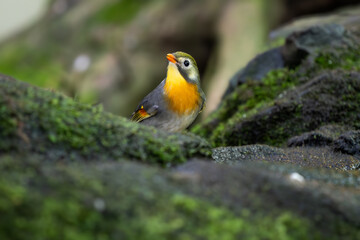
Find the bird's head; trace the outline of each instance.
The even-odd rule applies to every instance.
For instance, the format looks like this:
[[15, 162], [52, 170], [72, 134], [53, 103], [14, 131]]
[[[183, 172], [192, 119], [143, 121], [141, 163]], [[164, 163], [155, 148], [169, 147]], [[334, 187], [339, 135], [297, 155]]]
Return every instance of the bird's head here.
[[167, 54], [167, 58], [169, 62], [168, 69], [168, 74], [169, 76], [169, 71], [178, 71], [187, 82], [195, 84], [199, 84], [200, 80], [200, 77], [197, 65], [195, 59], [190, 55], [186, 53], [178, 51], [179, 52], [176, 52], [171, 54]]

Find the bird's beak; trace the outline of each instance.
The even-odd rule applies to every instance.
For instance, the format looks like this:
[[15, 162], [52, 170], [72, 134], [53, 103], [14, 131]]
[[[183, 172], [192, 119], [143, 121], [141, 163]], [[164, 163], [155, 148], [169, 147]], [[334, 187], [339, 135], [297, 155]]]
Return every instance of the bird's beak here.
[[177, 63], [177, 60], [173, 54], [167, 54], [167, 57], [168, 61], [169, 61], [175, 64]]

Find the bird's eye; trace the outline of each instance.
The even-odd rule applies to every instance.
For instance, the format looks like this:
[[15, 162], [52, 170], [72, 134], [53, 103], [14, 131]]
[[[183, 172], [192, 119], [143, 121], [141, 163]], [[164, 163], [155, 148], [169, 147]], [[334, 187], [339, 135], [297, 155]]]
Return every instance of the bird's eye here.
[[184, 66], [187, 67], [190, 65], [190, 62], [187, 60], [184, 61]]

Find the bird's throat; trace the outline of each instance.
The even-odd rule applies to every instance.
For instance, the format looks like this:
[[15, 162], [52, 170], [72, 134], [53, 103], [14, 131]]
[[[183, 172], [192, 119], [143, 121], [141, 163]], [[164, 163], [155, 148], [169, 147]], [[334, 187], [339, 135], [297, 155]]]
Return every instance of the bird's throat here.
[[168, 66], [167, 76], [164, 87], [164, 92], [170, 109], [174, 112], [178, 114], [190, 114], [199, 108], [199, 101], [200, 97], [197, 85], [187, 82], [181, 74], [178, 69], [176, 65], [170, 62]]

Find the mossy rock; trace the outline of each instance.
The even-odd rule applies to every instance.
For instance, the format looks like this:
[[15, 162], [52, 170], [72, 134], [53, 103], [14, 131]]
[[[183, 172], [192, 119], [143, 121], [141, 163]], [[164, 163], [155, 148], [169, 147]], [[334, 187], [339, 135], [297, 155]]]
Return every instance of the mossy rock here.
[[157, 163], [163, 165], [185, 162], [187, 158], [196, 156], [205, 157], [211, 155], [209, 144], [204, 140], [191, 134], [170, 134], [156, 129], [131, 122], [127, 119], [104, 112], [100, 106], [95, 107], [78, 103], [72, 99], [60, 94], [34, 87], [0, 74], [0, 153], [21, 152], [39, 153], [46, 161], [60, 160], [99, 159], [108, 159], [119, 160], [126, 158], [152, 163]]
[[[359, 103], [360, 79], [357, 72], [360, 68], [360, 64], [358, 56], [360, 49], [356, 36], [339, 25], [327, 25], [322, 27], [314, 27], [299, 33], [295, 33], [289, 36], [281, 50], [274, 49], [282, 52], [285, 67], [271, 70], [266, 68], [267, 74], [260, 79], [253, 79], [254, 71], [264, 74], [260, 64], [252, 66], [252, 71], [247, 79], [245, 75], [238, 81], [239, 85], [226, 95], [216, 111], [212, 114], [202, 123], [195, 126], [193, 132], [210, 140], [213, 146], [231, 146], [261, 143], [276, 146], [285, 145], [288, 139], [306, 132], [312, 131], [324, 125], [333, 124], [344, 125], [357, 130], [360, 126], [358, 113], [360, 109]], [[258, 58], [267, 54], [257, 56], [256, 62], [269, 61]]]
[[37, 154], [0, 156], [0, 238], [5, 239], [26, 239], [30, 237], [38, 239], [150, 239], [255, 239], [335, 239], [339, 237], [353, 239], [359, 236], [359, 225], [358, 192], [347, 189], [309, 181], [304, 186], [290, 181], [286, 175], [262, 166], [230, 167], [202, 161], [193, 161], [179, 167], [171, 172], [134, 162], [104, 162], [94, 161], [89, 163], [81, 162], [61, 164], [39, 161]]
[[224, 126], [221, 131], [216, 131], [210, 138], [218, 145], [242, 145], [258, 143], [264, 143], [277, 146], [282, 145], [291, 137], [318, 128], [323, 125], [333, 123], [347, 125], [356, 129], [360, 128], [360, 117], [358, 113], [360, 110], [360, 94], [360, 75], [355, 72], [351, 73], [340, 71], [325, 72], [320, 74], [310, 81], [286, 93], [281, 97], [259, 110], [251, 116], [247, 117], [236, 113]]

